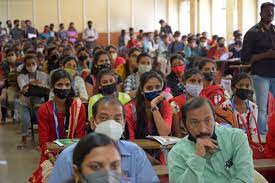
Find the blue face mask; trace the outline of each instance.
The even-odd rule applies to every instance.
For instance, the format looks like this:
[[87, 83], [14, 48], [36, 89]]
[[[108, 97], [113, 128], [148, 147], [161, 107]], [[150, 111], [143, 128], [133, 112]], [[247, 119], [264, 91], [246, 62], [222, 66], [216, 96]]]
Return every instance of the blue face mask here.
[[149, 101], [151, 101], [158, 96], [159, 96], [162, 91], [160, 90], [154, 90], [156, 91], [144, 92], [144, 97]]

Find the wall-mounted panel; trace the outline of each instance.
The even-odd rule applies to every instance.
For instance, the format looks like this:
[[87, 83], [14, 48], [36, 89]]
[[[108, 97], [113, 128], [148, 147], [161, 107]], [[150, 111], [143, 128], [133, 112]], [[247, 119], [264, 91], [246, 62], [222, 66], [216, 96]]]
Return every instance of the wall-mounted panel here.
[[70, 22], [74, 22], [76, 28], [78, 32], [82, 32], [83, 28], [83, 0], [60, 0], [60, 6], [61, 22], [63, 22], [67, 28]]
[[52, 23], [56, 26], [55, 27], [56, 32], [58, 29], [58, 5], [57, 1], [59, 0], [36, 0], [36, 5], [35, 12], [36, 18], [35, 16], [36, 21], [36, 25], [38, 29], [40, 32], [43, 31], [44, 25], [48, 25], [51, 23]]
[[[86, 14], [86, 20], [92, 20], [97, 31], [100, 32], [107, 32], [107, 0], [86, 0], [85, 10]], [[86, 25], [85, 26], [86, 28]]]

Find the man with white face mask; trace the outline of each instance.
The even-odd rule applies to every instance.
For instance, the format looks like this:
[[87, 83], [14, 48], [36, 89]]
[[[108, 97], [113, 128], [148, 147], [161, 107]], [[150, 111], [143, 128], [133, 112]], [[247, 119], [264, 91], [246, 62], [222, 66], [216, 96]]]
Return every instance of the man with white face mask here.
[[200, 43], [198, 47], [198, 56], [203, 57], [207, 57], [207, 54], [209, 50], [209, 45], [208, 47], [207, 41], [208, 41], [206, 37], [200, 37], [199, 41]]
[[[106, 135], [116, 141], [119, 149], [122, 160], [122, 173], [121, 182], [132, 182], [130, 183], [141, 182], [147, 183], [155, 182], [159, 182], [159, 180], [149, 161], [146, 156], [145, 152], [136, 145], [130, 142], [119, 140], [121, 138], [124, 131], [125, 122], [124, 121], [124, 113], [122, 104], [115, 98], [103, 97], [94, 104], [93, 109], [93, 114], [94, 118], [90, 122], [91, 128], [97, 133], [101, 133]], [[69, 180], [73, 177], [73, 168], [72, 157], [74, 149], [76, 145], [75, 143], [64, 150], [59, 156], [56, 162], [53, 170], [51, 175], [49, 179], [49, 183], [54, 183], [59, 182], [63, 183]]]
[[168, 52], [170, 55], [179, 53], [183, 53], [184, 52], [184, 48], [185, 46], [183, 42], [181, 42], [181, 36], [180, 38], [181, 33], [178, 31], [177, 30], [174, 34], [174, 40], [168, 47]]

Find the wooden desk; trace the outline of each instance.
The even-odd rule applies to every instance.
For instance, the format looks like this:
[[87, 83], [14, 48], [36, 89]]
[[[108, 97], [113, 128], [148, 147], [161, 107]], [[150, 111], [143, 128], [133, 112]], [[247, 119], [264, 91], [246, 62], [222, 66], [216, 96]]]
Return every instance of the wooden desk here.
[[168, 175], [168, 170], [166, 165], [157, 165], [153, 166], [154, 169], [155, 170], [157, 175], [160, 176], [164, 176]]
[[259, 160], [254, 160], [253, 163], [254, 163], [254, 167], [257, 171], [262, 172], [260, 171], [270, 170], [274, 170], [275, 173], [275, 159], [257, 159]]
[[[165, 149], [171, 149], [173, 146], [174, 145], [164, 146], [157, 142], [153, 140], [147, 139], [136, 139], [131, 141], [132, 142], [136, 144], [142, 148], [142, 149], [147, 150]], [[46, 145], [48, 150], [51, 151], [60, 152], [65, 149], [68, 145], [66, 145], [63, 147], [60, 146], [53, 142], [50, 142]]]
[[152, 140], [146, 139], [136, 139], [131, 141], [131, 142], [135, 143], [143, 149], [147, 150], [160, 149], [161, 149], [161, 144], [160, 144], [157, 142]]

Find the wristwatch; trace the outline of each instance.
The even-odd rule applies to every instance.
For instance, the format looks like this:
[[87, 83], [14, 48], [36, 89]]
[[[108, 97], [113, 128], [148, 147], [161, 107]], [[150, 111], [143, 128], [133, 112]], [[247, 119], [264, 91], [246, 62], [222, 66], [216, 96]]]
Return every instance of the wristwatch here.
[[153, 112], [157, 110], [158, 112], [159, 108], [156, 106], [152, 107], [151, 107], [150, 111], [151, 109], [151, 112]]

